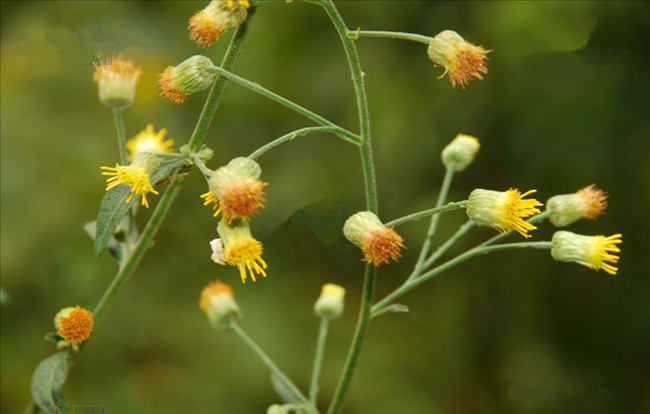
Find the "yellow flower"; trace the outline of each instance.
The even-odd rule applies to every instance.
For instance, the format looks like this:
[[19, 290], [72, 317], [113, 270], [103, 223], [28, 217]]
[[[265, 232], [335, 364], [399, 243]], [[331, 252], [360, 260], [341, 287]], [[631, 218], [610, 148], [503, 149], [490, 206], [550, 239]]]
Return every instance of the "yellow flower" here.
[[153, 124], [148, 124], [144, 130], [139, 133], [133, 138], [127, 141], [126, 147], [129, 152], [129, 161], [131, 161], [136, 153], [141, 152], [173, 153], [174, 140], [172, 139], [165, 140], [165, 136], [168, 131], [164, 128], [160, 129], [156, 134]]
[[246, 20], [247, 14], [246, 9], [250, 7], [249, 0], [213, 0], [206, 7], [195, 14], [190, 18], [188, 28], [190, 32], [190, 39], [200, 47], [208, 48], [215, 42], [228, 30], [238, 26]]
[[226, 264], [237, 267], [240, 273], [242, 283], [245, 283], [249, 274], [254, 283], [256, 280], [256, 275], [266, 276], [267, 263], [262, 258], [263, 247], [262, 243], [252, 237], [248, 223], [244, 222], [240, 222], [233, 226], [228, 225], [222, 220], [217, 227], [218, 232], [221, 237], [224, 247], [224, 254]]
[[535, 199], [523, 199], [528, 195], [536, 192], [536, 190], [531, 190], [522, 194], [516, 189], [512, 189], [502, 192], [480, 189], [476, 189], [471, 193], [468, 202], [467, 210], [468, 217], [478, 224], [488, 225], [502, 232], [514, 230], [526, 238], [532, 237], [526, 233], [537, 228], [535, 226], [523, 220], [525, 218], [541, 212], [537, 207], [543, 205]]
[[488, 72], [485, 62], [490, 51], [485, 49], [481, 46], [474, 45], [466, 41], [455, 31], [445, 30], [434, 37], [430, 42], [427, 52], [430, 59], [436, 64], [445, 67], [445, 72], [439, 77], [442, 78], [445, 74], [449, 74], [449, 78], [453, 86], [459, 85], [464, 89], [467, 84], [473, 79], [483, 80], [482, 74], [487, 74]]
[[63, 338], [66, 343], [71, 344], [78, 344], [90, 338], [94, 324], [93, 314], [86, 309], [80, 306], [74, 307], [67, 307], [59, 311], [55, 317], [55, 326], [57, 330], [57, 335]]
[[615, 234], [607, 237], [603, 235], [591, 236], [585, 236], [566, 231], [559, 231], [553, 234], [551, 254], [556, 261], [575, 262], [595, 270], [602, 269], [610, 275], [615, 275], [618, 269], [614, 265], [619, 261], [619, 257], [613, 253], [619, 253], [620, 250], [617, 245], [622, 243], [622, 234]]
[[398, 261], [401, 256], [400, 249], [404, 247], [403, 243], [404, 239], [392, 228], [386, 227], [374, 213], [366, 211], [356, 213], [347, 219], [344, 225], [343, 231], [346, 238], [351, 242], [361, 248], [364, 256], [363, 260], [377, 267], [383, 264], [388, 264], [391, 260]]
[[214, 328], [219, 329], [227, 328], [231, 319], [239, 315], [240, 311], [239, 307], [234, 298], [234, 294], [232, 288], [228, 285], [217, 280], [208, 284], [202, 291], [200, 297], [199, 305], [202, 311], [206, 313]]
[[214, 217], [222, 214], [222, 220], [232, 221], [236, 219], [247, 220], [261, 208], [266, 200], [264, 188], [269, 184], [259, 180], [261, 169], [255, 161], [244, 157], [239, 157], [232, 160], [226, 165], [213, 172], [208, 182], [209, 191], [200, 196], [204, 201], [204, 205], [214, 204]]
[[148, 208], [149, 205], [146, 196], [148, 193], [159, 194], [151, 184], [151, 176], [158, 168], [160, 164], [159, 160], [152, 154], [148, 152], [140, 152], [135, 154], [133, 162], [129, 165], [125, 166], [117, 164], [113, 167], [102, 166], [100, 170], [104, 170], [101, 175], [110, 176], [107, 180], [106, 192], [122, 184], [131, 186], [131, 193], [126, 201], [127, 203], [131, 201], [134, 195], [138, 194], [142, 196], [142, 205]]
[[136, 67], [133, 61], [125, 60], [121, 55], [113, 58], [106, 59], [106, 64], [103, 59], [99, 61], [94, 74], [93, 80], [98, 83], [99, 97], [100, 101], [105, 105], [111, 107], [125, 108], [132, 105], [135, 95], [136, 83], [141, 73], [141, 69]]

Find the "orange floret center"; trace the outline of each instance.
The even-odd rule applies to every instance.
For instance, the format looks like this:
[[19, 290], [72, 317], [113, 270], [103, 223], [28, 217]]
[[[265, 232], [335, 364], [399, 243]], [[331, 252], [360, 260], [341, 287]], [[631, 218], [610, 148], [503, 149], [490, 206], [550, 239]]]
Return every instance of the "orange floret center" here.
[[239, 218], [243, 220], [247, 220], [261, 208], [266, 200], [265, 198], [264, 187], [269, 184], [252, 178], [248, 178], [242, 181], [232, 183], [226, 186], [221, 193], [219, 204], [224, 217], [229, 221], [233, 219]]
[[267, 265], [261, 256], [263, 250], [262, 243], [251, 237], [245, 236], [236, 239], [230, 243], [225, 248], [225, 260], [227, 264], [237, 267], [239, 269], [242, 283], [245, 283], [248, 274], [255, 283], [257, 275], [261, 274], [265, 278]]
[[133, 61], [124, 59], [121, 55], [111, 59], [110, 64], [100, 64], [96, 67], [93, 78], [94, 82], [99, 82], [101, 80], [130, 80], [139, 77], [141, 69], [136, 67]]
[[608, 195], [603, 191], [599, 189], [593, 184], [575, 192], [580, 202], [583, 213], [583, 217], [587, 219], [594, 219], [598, 216], [604, 213], [607, 207], [607, 201]]
[[68, 315], [58, 318], [57, 323], [58, 327], [57, 334], [61, 337], [68, 343], [80, 343], [90, 338], [94, 324], [93, 316], [91, 312], [77, 305]]
[[536, 192], [536, 190], [531, 190], [522, 194], [516, 189], [510, 189], [505, 192], [505, 198], [503, 204], [497, 207], [497, 217], [498, 223], [494, 226], [497, 230], [502, 231], [515, 230], [525, 238], [532, 237], [526, 233], [537, 228], [522, 219], [541, 212], [537, 207], [543, 204], [534, 199], [523, 199], [528, 195]]
[[188, 95], [177, 88], [174, 80], [175, 76], [175, 66], [168, 66], [165, 70], [161, 75], [157, 85], [161, 93], [161, 96], [164, 96], [176, 103], [183, 103]]
[[388, 264], [390, 258], [397, 262], [401, 256], [400, 248], [404, 248], [403, 239], [393, 228], [380, 228], [372, 231], [366, 236], [361, 239], [361, 246], [364, 257], [364, 261], [371, 263], [375, 266], [379, 266], [383, 263]]
[[190, 39], [200, 47], [204, 48], [208, 48], [215, 42], [219, 40], [227, 28], [227, 25], [223, 24], [218, 24], [218, 17], [214, 11], [203, 9], [198, 12], [190, 18], [188, 27], [190, 34]]
[[206, 312], [210, 302], [211, 298], [218, 295], [225, 294], [234, 299], [234, 294], [232, 288], [227, 284], [223, 283], [219, 281], [214, 281], [207, 285], [201, 292], [199, 305], [202, 311]]
[[449, 71], [449, 78], [453, 86], [459, 85], [464, 89], [469, 82], [473, 79], [483, 80], [483, 75], [488, 73], [486, 63], [487, 55], [490, 51], [483, 48], [484, 47], [474, 45], [468, 42], [463, 42], [454, 49], [453, 55], [448, 58], [449, 67], [445, 68]]

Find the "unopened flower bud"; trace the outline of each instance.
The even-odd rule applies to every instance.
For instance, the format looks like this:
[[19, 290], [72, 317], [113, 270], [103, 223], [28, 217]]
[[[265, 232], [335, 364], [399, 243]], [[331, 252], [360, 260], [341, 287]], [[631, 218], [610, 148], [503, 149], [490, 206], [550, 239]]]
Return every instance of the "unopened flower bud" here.
[[451, 168], [456, 172], [464, 170], [474, 159], [479, 150], [480, 144], [477, 138], [463, 134], [458, 134], [443, 150], [441, 154], [442, 162], [447, 168]]
[[141, 69], [136, 67], [133, 61], [126, 60], [121, 56], [117, 56], [97, 63], [93, 79], [98, 85], [99, 99], [101, 103], [110, 108], [127, 108], [133, 104], [135, 97], [136, 83], [141, 73]]
[[158, 83], [158, 87], [162, 95], [170, 99], [176, 103], [180, 103], [184, 102], [188, 95], [202, 91], [210, 87], [216, 76], [215, 72], [211, 70], [214, 66], [213, 62], [207, 57], [200, 55], [195, 55], [185, 60], [177, 66], [168, 66], [161, 75]]
[[466, 211], [469, 218], [479, 225], [487, 225], [492, 227], [501, 232], [512, 230], [516, 231], [526, 238], [532, 237], [526, 233], [537, 228], [522, 219], [541, 212], [535, 207], [543, 205], [535, 199], [524, 199], [524, 197], [532, 193], [536, 192], [536, 190], [531, 190], [522, 194], [516, 189], [510, 189], [504, 192], [494, 191], [482, 189], [476, 189], [470, 194]]
[[618, 269], [614, 264], [618, 263], [619, 257], [613, 253], [621, 252], [617, 245], [622, 243], [622, 235], [618, 234], [607, 236], [602, 235], [592, 236], [585, 236], [566, 231], [558, 231], [553, 234], [551, 254], [554, 260], [566, 262], [575, 262], [595, 270], [602, 269], [610, 275], [615, 275]]
[[557, 227], [562, 227], [573, 223], [583, 218], [588, 219], [594, 219], [598, 216], [604, 213], [607, 206], [607, 194], [593, 184], [579, 190], [575, 193], [558, 195], [552, 197], [546, 202], [547, 209], [550, 213], [550, 221]]
[[261, 169], [258, 163], [248, 158], [239, 157], [232, 160], [225, 166], [219, 168], [213, 172], [208, 182], [209, 191], [201, 195], [204, 200], [204, 205], [214, 204], [214, 216], [221, 214], [223, 219], [229, 222], [236, 219], [247, 220], [263, 206], [265, 199], [264, 187], [268, 184], [258, 179], [261, 175]]
[[401, 256], [400, 248], [405, 247], [403, 243], [404, 239], [393, 229], [385, 226], [374, 213], [367, 211], [363, 211], [353, 215], [346, 220], [343, 230], [345, 237], [352, 243], [361, 248], [366, 262], [378, 266], [383, 263], [388, 264], [390, 258], [397, 262]]
[[214, 281], [207, 285], [201, 292], [199, 305], [202, 311], [206, 313], [212, 325], [216, 329], [228, 328], [231, 318], [240, 316], [240, 309], [234, 298], [234, 294], [232, 288], [227, 284], [218, 281]]
[[89, 339], [92, 333], [94, 322], [93, 314], [86, 309], [80, 306], [74, 307], [67, 307], [60, 310], [55, 316], [54, 323], [57, 330], [57, 335], [61, 337], [68, 344], [78, 344]]
[[459, 34], [451, 30], [446, 30], [441, 32], [430, 41], [427, 52], [430, 59], [436, 64], [444, 67], [446, 71], [439, 77], [441, 78], [448, 73], [451, 82], [453, 86], [459, 85], [463, 88], [473, 79], [483, 79], [482, 74], [487, 74], [488, 71], [485, 62], [490, 51], [486, 51], [482, 46], [477, 46], [465, 41]]
[[203, 9], [199, 11], [190, 18], [188, 28], [190, 32], [190, 39], [200, 47], [209, 48], [214, 42], [218, 41], [225, 32], [230, 29], [238, 26], [246, 20], [247, 14], [247, 8], [251, 6], [248, 0], [213, 0]]
[[329, 283], [322, 286], [321, 294], [315, 303], [314, 308], [315, 313], [320, 317], [334, 319], [340, 317], [343, 312], [344, 306], [345, 289], [341, 286]]

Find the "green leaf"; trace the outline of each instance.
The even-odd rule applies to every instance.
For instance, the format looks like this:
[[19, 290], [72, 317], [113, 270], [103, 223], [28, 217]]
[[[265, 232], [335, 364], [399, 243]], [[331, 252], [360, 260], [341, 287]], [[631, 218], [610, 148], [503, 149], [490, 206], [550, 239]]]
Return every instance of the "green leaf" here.
[[[121, 261], [122, 252], [120, 248], [120, 243], [116, 240], [114, 236], [112, 235], [108, 242], [107, 247], [110, 253], [117, 259], [118, 263]], [[91, 221], [84, 224], [83, 228], [90, 238], [94, 241], [96, 237], [96, 221]], [[125, 216], [120, 223], [119, 227], [120, 226], [125, 227], [128, 221]]]
[[44, 340], [46, 341], [58, 343], [59, 341], [63, 339], [63, 338], [54, 332], [48, 332], [48, 333], [44, 335]]
[[23, 410], [22, 414], [37, 414], [42, 413], [42, 412], [38, 406], [34, 403], [32, 402]]
[[104, 194], [101, 202], [97, 218], [94, 251], [97, 256], [102, 253], [107, 246], [111, 239], [115, 230], [133, 203], [139, 201], [141, 195], [135, 195], [130, 202], [126, 201], [130, 195], [131, 191], [131, 187], [124, 185], [120, 185]]
[[272, 373], [271, 376], [271, 382], [274, 389], [280, 398], [281, 401], [286, 404], [289, 403], [299, 403], [300, 399], [291, 392], [280, 380], [276, 375]]
[[32, 398], [39, 408], [46, 413], [51, 414], [57, 413], [58, 407], [65, 406], [65, 400], [60, 390], [66, 379], [68, 370], [68, 362], [66, 352], [59, 352], [40, 362], [32, 376], [31, 389]]

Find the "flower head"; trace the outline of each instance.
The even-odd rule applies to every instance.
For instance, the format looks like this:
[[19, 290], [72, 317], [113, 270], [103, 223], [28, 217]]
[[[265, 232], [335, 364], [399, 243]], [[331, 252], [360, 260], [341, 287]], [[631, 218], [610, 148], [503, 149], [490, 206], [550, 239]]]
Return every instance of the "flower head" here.
[[172, 139], [165, 140], [165, 136], [168, 131], [164, 128], [161, 129], [156, 133], [152, 124], [148, 124], [144, 130], [139, 133], [133, 138], [126, 142], [126, 147], [129, 152], [129, 160], [131, 161], [136, 153], [141, 152], [173, 153], [174, 140]]
[[190, 32], [190, 39], [200, 47], [209, 48], [214, 42], [218, 41], [225, 32], [230, 29], [238, 26], [246, 20], [247, 14], [247, 10], [250, 6], [249, 0], [213, 0], [203, 9], [199, 11], [190, 18], [188, 28]]
[[240, 272], [242, 283], [245, 283], [249, 274], [254, 283], [256, 280], [256, 275], [266, 276], [267, 263], [262, 258], [263, 247], [262, 243], [252, 237], [248, 223], [240, 221], [232, 226], [223, 221], [218, 224], [217, 230], [223, 242], [224, 248], [224, 256], [226, 264], [237, 267]]
[[619, 257], [613, 253], [621, 252], [617, 245], [622, 243], [622, 234], [615, 234], [607, 237], [603, 235], [591, 236], [580, 235], [566, 231], [560, 231], [553, 233], [551, 255], [556, 261], [575, 262], [595, 270], [602, 269], [610, 275], [615, 275], [618, 269], [614, 264], [618, 263]]
[[93, 314], [86, 309], [80, 306], [74, 307], [67, 307], [60, 310], [56, 315], [54, 321], [57, 331], [57, 335], [63, 338], [66, 343], [71, 344], [77, 344], [85, 341], [90, 338], [94, 324]]
[[131, 187], [131, 193], [126, 201], [127, 203], [131, 201], [134, 195], [142, 195], [142, 205], [148, 208], [149, 205], [146, 196], [148, 193], [159, 194], [153, 187], [151, 183], [151, 177], [155, 171], [157, 171], [160, 165], [160, 161], [151, 152], [137, 152], [131, 164], [125, 166], [117, 164], [113, 167], [102, 166], [101, 169], [105, 171], [101, 174], [111, 177], [107, 179], [106, 191], [111, 190], [119, 185], [127, 185]]
[[345, 237], [351, 242], [361, 248], [364, 256], [363, 260], [376, 266], [389, 263], [391, 259], [398, 261], [401, 256], [400, 249], [404, 247], [403, 243], [404, 239], [393, 229], [385, 226], [374, 213], [367, 211], [363, 211], [355, 214], [348, 218], [345, 223], [343, 229]]
[[208, 284], [202, 291], [200, 297], [199, 306], [202, 311], [206, 313], [214, 328], [219, 329], [227, 327], [229, 322], [232, 317], [237, 317], [240, 313], [240, 309], [234, 298], [234, 294], [232, 288], [228, 285], [217, 280]]
[[141, 69], [136, 67], [133, 61], [127, 60], [121, 56], [99, 61], [95, 70], [93, 80], [98, 83], [99, 97], [101, 103], [109, 107], [124, 108], [131, 106], [134, 103], [136, 83], [141, 73]]
[[329, 318], [332, 319], [340, 317], [343, 312], [344, 302], [345, 290], [342, 286], [330, 283], [323, 285], [321, 293], [314, 306], [315, 313], [321, 317]]
[[465, 41], [456, 31], [446, 30], [437, 35], [430, 41], [427, 52], [429, 57], [435, 64], [443, 66], [445, 70], [441, 77], [448, 73], [453, 87], [458, 84], [464, 89], [467, 84], [473, 79], [483, 80], [483, 74], [489, 73], [486, 66], [487, 54], [491, 51], [485, 49], [481, 46], [477, 46]]
[[555, 226], [560, 227], [566, 226], [582, 218], [589, 219], [594, 219], [603, 213], [607, 207], [607, 195], [604, 191], [599, 189], [593, 184], [583, 188], [572, 194], [564, 194], [551, 197], [547, 202], [547, 210], [550, 211], [550, 220]]
[[525, 218], [541, 212], [537, 207], [543, 205], [535, 199], [523, 199], [528, 195], [537, 191], [533, 189], [522, 194], [516, 189], [512, 189], [502, 192], [480, 189], [475, 189], [470, 195], [466, 211], [470, 219], [479, 224], [488, 225], [502, 232], [514, 230], [526, 238], [531, 237], [526, 233], [537, 228], [535, 226], [523, 220]]
[[182, 62], [177, 66], [170, 66], [161, 74], [157, 85], [162, 95], [177, 103], [183, 103], [188, 95], [202, 91], [210, 87], [217, 75], [210, 69], [215, 66], [210, 59], [201, 55], [195, 55]]
[[480, 144], [477, 138], [463, 134], [459, 134], [442, 150], [441, 157], [444, 165], [448, 168], [452, 168], [456, 172], [464, 170], [474, 159], [480, 147]]
[[264, 190], [267, 183], [260, 181], [261, 169], [255, 161], [244, 157], [240, 157], [232, 160], [226, 165], [214, 171], [209, 180], [209, 191], [201, 195], [204, 200], [204, 205], [214, 204], [214, 216], [222, 215], [222, 220], [232, 221], [236, 219], [247, 220], [261, 208], [266, 200]]

